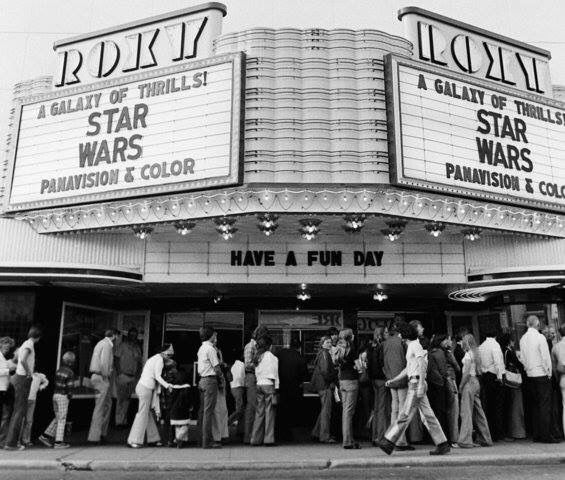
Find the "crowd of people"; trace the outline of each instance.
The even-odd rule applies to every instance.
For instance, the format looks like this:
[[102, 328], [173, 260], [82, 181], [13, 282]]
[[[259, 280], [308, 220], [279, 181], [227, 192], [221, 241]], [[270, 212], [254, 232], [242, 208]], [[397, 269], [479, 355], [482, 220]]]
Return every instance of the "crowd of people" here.
[[[205, 448], [221, 448], [230, 438], [239, 435], [244, 444], [269, 446], [290, 439], [302, 398], [302, 384], [307, 381], [319, 396], [320, 408], [310, 436], [325, 445], [341, 442], [344, 449], [361, 449], [359, 439], [367, 430], [372, 444], [390, 455], [394, 450], [414, 450], [414, 445], [433, 441], [432, 455], [444, 455], [454, 448], [488, 447], [497, 442], [511, 442], [529, 437], [535, 442], [554, 443], [562, 441], [565, 417], [565, 326], [560, 327], [560, 341], [552, 328], [540, 332], [540, 319], [534, 315], [526, 317], [527, 330], [520, 339], [518, 351], [511, 333], [484, 332], [486, 339], [479, 345], [472, 334], [462, 329], [455, 340], [444, 334], [435, 334], [428, 340], [421, 322], [397, 320], [390, 325], [376, 327], [372, 341], [359, 345], [352, 330], [331, 328], [320, 340], [316, 357], [310, 370], [295, 345], [272, 353], [273, 341], [267, 328], [259, 325], [239, 356], [233, 352], [228, 362], [224, 361], [217, 334], [211, 327], [200, 328], [201, 345], [197, 353], [197, 385], [193, 385], [194, 373], [175, 363], [173, 344], [166, 344], [144, 363], [135, 328], [116, 345], [116, 331], [109, 329], [95, 347], [90, 364], [90, 382], [96, 393], [87, 442], [98, 445], [108, 436], [113, 394], [116, 398], [115, 427], [128, 429], [127, 414], [132, 393], [138, 396], [138, 408], [126, 442], [132, 449], [166, 444], [180, 448], [194, 442]], [[6, 450], [22, 450], [29, 446], [37, 394], [48, 386], [49, 380], [35, 369], [35, 345], [41, 337], [41, 329], [32, 326], [26, 341], [12, 354], [16, 342], [7, 337], [0, 338], [0, 440]], [[49, 448], [68, 448], [67, 413], [75, 385], [75, 353], [65, 351], [53, 380], [53, 420], [37, 440]]]

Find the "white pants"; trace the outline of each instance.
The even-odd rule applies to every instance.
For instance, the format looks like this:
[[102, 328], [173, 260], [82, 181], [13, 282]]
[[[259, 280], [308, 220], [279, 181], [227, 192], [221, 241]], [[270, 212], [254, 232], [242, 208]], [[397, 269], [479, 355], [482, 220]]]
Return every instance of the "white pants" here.
[[[396, 421], [398, 417], [399, 413], [403, 408], [408, 390], [407, 388], [400, 388], [398, 389], [390, 389], [392, 401], [391, 402], [391, 420], [390, 424], [393, 425]], [[406, 436], [404, 432], [403, 432], [397, 441], [397, 446], [407, 446]]]
[[160, 435], [151, 410], [153, 395], [153, 391], [138, 383], [136, 387], [135, 391], [139, 399], [138, 411], [135, 417], [127, 442], [129, 444], [136, 444], [143, 445], [144, 443], [146, 433], [147, 435], [147, 443], [155, 443], [160, 441]]
[[101, 437], [107, 435], [110, 418], [112, 402], [110, 387], [110, 381], [97, 374], [92, 374], [91, 379], [92, 386], [97, 392], [91, 423], [88, 435], [88, 441], [97, 442], [101, 440]]

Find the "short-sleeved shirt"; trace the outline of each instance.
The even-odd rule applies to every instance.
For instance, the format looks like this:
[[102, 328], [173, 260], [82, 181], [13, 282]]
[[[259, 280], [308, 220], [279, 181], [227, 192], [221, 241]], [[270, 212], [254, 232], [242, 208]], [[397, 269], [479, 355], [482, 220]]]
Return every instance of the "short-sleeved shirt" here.
[[35, 354], [34, 343], [32, 339], [28, 339], [20, 346], [19, 351], [20, 353], [16, 370], [16, 375], [27, 375], [26, 371], [22, 363], [21, 354], [25, 349], [29, 349], [29, 353], [25, 361], [26, 361], [29, 368], [29, 371], [33, 374], [35, 367]]
[[408, 378], [425, 375], [427, 370], [427, 351], [424, 350], [419, 340], [413, 340], [408, 343], [406, 354], [406, 371]]
[[215, 376], [216, 374], [215, 367], [219, 365], [218, 355], [215, 347], [208, 341], [204, 341], [198, 351], [197, 355], [198, 367], [198, 374], [202, 377]]

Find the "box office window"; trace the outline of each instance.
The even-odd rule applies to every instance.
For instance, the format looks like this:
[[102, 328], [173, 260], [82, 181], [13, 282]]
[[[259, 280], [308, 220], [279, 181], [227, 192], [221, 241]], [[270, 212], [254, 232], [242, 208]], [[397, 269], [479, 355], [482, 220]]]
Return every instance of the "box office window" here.
[[319, 348], [319, 340], [330, 327], [343, 328], [343, 312], [339, 310], [260, 310], [259, 315], [259, 324], [267, 327], [273, 340], [273, 351], [290, 346], [293, 339], [300, 347], [300, 351], [311, 369], [312, 365]]
[[211, 326], [218, 332], [218, 347], [222, 352], [226, 361], [233, 361], [233, 356], [241, 357], [243, 345], [243, 336], [244, 316], [243, 312], [214, 311], [212, 312], [182, 312], [166, 313], [165, 318], [165, 341], [173, 344], [175, 351], [175, 359], [179, 365], [192, 365], [196, 358], [197, 352], [201, 343], [198, 331], [202, 326]]
[[[404, 311], [359, 311], [357, 314], [357, 319], [356, 323], [357, 331], [358, 345], [361, 347], [373, 339], [374, 331], [376, 327], [390, 327], [393, 322], [400, 319], [407, 320], [420, 320], [427, 329], [427, 320], [428, 315], [426, 312]], [[429, 333], [431, 336], [431, 332], [426, 332]]]
[[[138, 331], [138, 341], [146, 361], [148, 354], [148, 343], [149, 311], [129, 311], [125, 312], [99, 308], [91, 306], [64, 302], [62, 312], [57, 363], [59, 367], [61, 357], [64, 352], [70, 351], [74, 352], [77, 358], [75, 369], [80, 386], [79, 395], [91, 395], [95, 392], [90, 387], [90, 375], [89, 368], [93, 350], [95, 346], [104, 336], [105, 330], [112, 328], [117, 330], [124, 336], [130, 328], [135, 327]], [[117, 338], [115, 345], [119, 344], [121, 338]]]

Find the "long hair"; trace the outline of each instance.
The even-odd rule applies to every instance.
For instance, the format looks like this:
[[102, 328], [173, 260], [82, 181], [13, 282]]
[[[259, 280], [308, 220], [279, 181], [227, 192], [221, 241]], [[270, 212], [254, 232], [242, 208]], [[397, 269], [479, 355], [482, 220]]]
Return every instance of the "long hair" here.
[[272, 339], [268, 335], [264, 335], [257, 340], [257, 350], [253, 362], [257, 366], [263, 358], [264, 353], [268, 351], [272, 344]]
[[386, 328], [387, 327], [383, 325], [379, 325], [375, 327], [373, 334], [373, 340], [379, 344], [383, 342], [384, 340], [384, 333]]
[[481, 374], [481, 361], [479, 352], [477, 344], [475, 339], [472, 334], [466, 334], [462, 339], [462, 348], [466, 351], [470, 351], [473, 355], [476, 368], [476, 374], [479, 375]]

